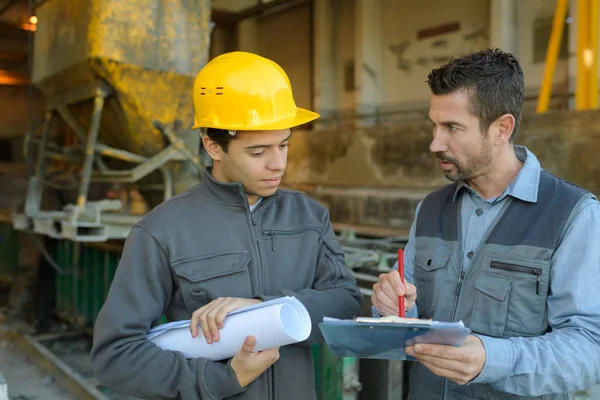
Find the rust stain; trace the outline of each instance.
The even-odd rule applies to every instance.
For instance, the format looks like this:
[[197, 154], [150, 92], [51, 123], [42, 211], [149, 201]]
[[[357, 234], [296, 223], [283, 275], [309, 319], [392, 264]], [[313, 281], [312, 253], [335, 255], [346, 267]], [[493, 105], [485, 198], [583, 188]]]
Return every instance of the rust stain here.
[[313, 132], [308, 132], [305, 137], [309, 148], [309, 155], [310, 159], [309, 166], [311, 172], [324, 173], [332, 162], [347, 155], [349, 149], [352, 145], [354, 139], [352, 134], [352, 130], [346, 130], [329, 131]]

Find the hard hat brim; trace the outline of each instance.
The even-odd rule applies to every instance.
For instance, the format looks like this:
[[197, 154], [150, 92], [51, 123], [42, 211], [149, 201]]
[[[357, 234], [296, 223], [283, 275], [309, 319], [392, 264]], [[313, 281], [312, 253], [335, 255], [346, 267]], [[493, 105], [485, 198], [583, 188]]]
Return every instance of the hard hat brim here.
[[296, 114], [278, 121], [248, 125], [236, 125], [207, 123], [203, 123], [200, 121], [193, 126], [192, 129], [205, 128], [210, 128], [226, 130], [252, 131], [271, 130], [277, 130], [288, 129], [299, 126], [314, 120], [320, 117], [318, 113], [302, 108], [297, 107], [296, 110]]
[[295, 127], [312, 121], [320, 117], [321, 116], [317, 113], [303, 108], [297, 108], [297, 112], [296, 117], [293, 123], [294, 124], [288, 127], [290, 128]]

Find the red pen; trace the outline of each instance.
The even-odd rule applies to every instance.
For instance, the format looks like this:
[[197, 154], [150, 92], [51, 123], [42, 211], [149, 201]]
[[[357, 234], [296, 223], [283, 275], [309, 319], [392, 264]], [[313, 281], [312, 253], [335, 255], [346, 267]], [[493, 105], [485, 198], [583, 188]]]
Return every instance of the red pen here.
[[[403, 249], [399, 249], [398, 252], [398, 271], [400, 275], [400, 279], [404, 285], [404, 272], [403, 253]], [[399, 317], [403, 318], [405, 317], [404, 296], [399, 296], [398, 300], [399, 308]]]

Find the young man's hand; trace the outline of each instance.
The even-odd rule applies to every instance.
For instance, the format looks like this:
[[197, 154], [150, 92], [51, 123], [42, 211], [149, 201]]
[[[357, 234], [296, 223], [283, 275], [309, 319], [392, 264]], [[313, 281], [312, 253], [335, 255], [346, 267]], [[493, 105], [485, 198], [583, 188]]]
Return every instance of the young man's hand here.
[[231, 367], [235, 373], [241, 387], [245, 387], [253, 381], [274, 363], [279, 359], [279, 347], [258, 352], [252, 352], [256, 342], [254, 337], [248, 336], [245, 340], [241, 350], [234, 356], [231, 362]]
[[414, 305], [417, 295], [416, 287], [408, 282], [403, 283], [397, 270], [379, 275], [378, 282], [373, 285], [373, 292], [371, 300], [377, 312], [382, 316], [399, 315], [399, 311], [398, 296], [405, 296], [405, 311], [409, 311]]
[[223, 328], [224, 321], [227, 314], [232, 311], [241, 308], [260, 303], [263, 301], [259, 299], [229, 298], [217, 298], [217, 299], [202, 307], [196, 310], [192, 315], [190, 326], [191, 335], [195, 338], [198, 333], [198, 326], [199, 324], [206, 339], [207, 343], [217, 342], [220, 338], [219, 333], [219, 329]]

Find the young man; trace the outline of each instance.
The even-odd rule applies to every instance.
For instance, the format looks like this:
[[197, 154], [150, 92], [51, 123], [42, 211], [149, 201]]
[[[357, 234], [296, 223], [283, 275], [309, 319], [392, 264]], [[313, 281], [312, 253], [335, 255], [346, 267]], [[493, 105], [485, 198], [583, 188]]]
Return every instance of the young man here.
[[429, 148], [435, 154], [446, 177], [454, 183], [430, 194], [419, 204], [405, 253], [405, 270], [408, 283], [403, 287], [396, 270], [381, 276], [374, 286], [373, 303], [379, 315], [397, 314], [397, 294], [405, 295], [409, 316], [446, 321], [462, 321], [474, 332], [460, 348], [419, 344], [405, 349], [418, 360], [411, 372], [410, 399], [531, 399], [558, 399], [573, 398], [568, 394], [600, 382], [600, 293], [597, 288], [600, 272], [600, 203], [590, 193], [546, 172], [532, 153], [524, 147], [513, 145], [522, 112], [524, 95], [523, 73], [516, 58], [499, 50], [485, 50], [453, 61], [431, 72], [428, 82], [432, 91], [429, 115], [433, 128], [433, 140]]
[[[316, 398], [311, 345], [323, 341], [318, 326], [324, 316], [351, 318], [361, 313], [362, 296], [344, 259], [344, 253], [334, 234], [326, 208], [301, 193], [278, 189], [286, 165], [290, 128], [314, 120], [319, 114], [296, 107], [288, 77], [275, 62], [250, 53], [234, 52], [216, 57], [199, 72], [194, 85], [195, 128], [201, 128], [203, 145], [213, 160], [213, 167], [205, 171], [203, 183], [152, 210], [132, 230], [126, 242], [120, 263], [108, 296], [95, 325], [92, 359], [94, 370], [100, 382], [116, 390], [149, 399], [312, 399]], [[215, 362], [204, 359], [186, 359], [181, 353], [162, 350], [146, 339], [146, 333], [164, 312], [170, 320], [192, 319], [190, 335], [204, 334], [209, 343], [219, 341], [219, 330], [227, 313], [232, 310], [282, 296], [295, 296], [309, 311], [313, 325], [310, 337], [303, 343], [253, 353], [255, 338], [249, 337], [233, 359]]]

